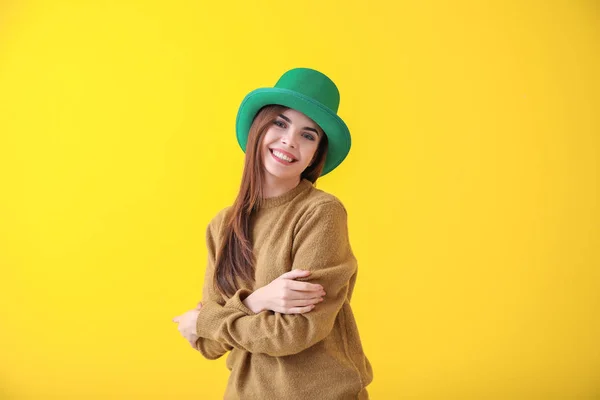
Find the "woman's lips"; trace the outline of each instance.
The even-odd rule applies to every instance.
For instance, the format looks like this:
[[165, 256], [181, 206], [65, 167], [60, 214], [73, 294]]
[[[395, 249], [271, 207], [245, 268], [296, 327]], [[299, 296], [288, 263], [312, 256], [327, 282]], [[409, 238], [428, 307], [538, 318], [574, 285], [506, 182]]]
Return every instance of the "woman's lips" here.
[[293, 162], [288, 162], [279, 158], [273, 154], [273, 150], [271, 149], [269, 149], [269, 151], [272, 157], [278, 162], [284, 165], [290, 165], [296, 161], [297, 160], [291, 161]]

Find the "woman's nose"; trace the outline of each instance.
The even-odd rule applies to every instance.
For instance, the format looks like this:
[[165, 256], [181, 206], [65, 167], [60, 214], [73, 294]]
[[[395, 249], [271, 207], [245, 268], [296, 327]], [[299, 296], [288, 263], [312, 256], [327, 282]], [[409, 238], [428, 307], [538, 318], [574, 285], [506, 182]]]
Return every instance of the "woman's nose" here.
[[297, 147], [296, 146], [296, 141], [292, 132], [282, 136], [282, 144], [287, 145], [293, 148]]

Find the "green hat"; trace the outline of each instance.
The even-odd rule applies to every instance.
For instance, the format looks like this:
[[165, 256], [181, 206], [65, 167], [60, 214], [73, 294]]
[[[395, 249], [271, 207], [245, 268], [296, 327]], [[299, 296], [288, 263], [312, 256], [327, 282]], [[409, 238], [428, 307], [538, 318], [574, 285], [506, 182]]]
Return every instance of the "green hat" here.
[[339, 91], [333, 81], [321, 72], [307, 68], [295, 68], [284, 73], [277, 82], [273, 88], [261, 88], [251, 91], [243, 100], [238, 111], [236, 122], [236, 133], [238, 142], [243, 151], [245, 151], [250, 127], [258, 111], [264, 106], [272, 104], [282, 105], [304, 113], [322, 128], [328, 139], [328, 151], [321, 177], [337, 167], [346, 158], [351, 146], [351, 139], [349, 129], [341, 118], [337, 115], [340, 99]]

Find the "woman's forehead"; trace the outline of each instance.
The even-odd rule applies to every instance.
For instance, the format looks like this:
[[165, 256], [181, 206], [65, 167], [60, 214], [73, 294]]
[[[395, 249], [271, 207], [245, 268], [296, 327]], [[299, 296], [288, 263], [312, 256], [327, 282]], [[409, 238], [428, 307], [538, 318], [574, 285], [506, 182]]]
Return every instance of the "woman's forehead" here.
[[304, 126], [308, 126], [317, 127], [317, 124], [310, 118], [303, 113], [297, 110], [291, 108], [287, 108], [282, 114], [289, 118], [293, 124], [301, 124]]

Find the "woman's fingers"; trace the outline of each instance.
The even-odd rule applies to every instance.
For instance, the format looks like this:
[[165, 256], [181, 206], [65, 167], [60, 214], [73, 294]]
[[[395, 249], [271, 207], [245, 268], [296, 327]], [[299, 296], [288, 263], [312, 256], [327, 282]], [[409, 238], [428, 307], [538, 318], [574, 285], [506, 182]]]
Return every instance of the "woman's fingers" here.
[[317, 304], [323, 301], [320, 297], [315, 299], [306, 300], [300, 301], [289, 301], [284, 305], [279, 306], [274, 308], [273, 311], [283, 314], [296, 314], [305, 313], [310, 311], [314, 309]]
[[294, 279], [307, 276], [310, 275], [310, 271], [298, 269], [294, 269], [294, 270], [284, 273], [278, 278], [289, 279]]
[[316, 297], [316, 298], [297, 300], [291, 300], [286, 303], [287, 308], [296, 307], [303, 307], [311, 305], [317, 304], [323, 301], [323, 297]]
[[308, 305], [310, 306], [302, 307], [296, 307], [289, 309], [287, 313], [290, 314], [300, 314], [308, 312], [314, 309], [315, 305]]
[[318, 293], [313, 292], [309, 292], [295, 291], [292, 290], [287, 292], [283, 298], [284, 300], [293, 301], [299, 300], [302, 301], [317, 299], [325, 296], [327, 294], [323, 291], [317, 292]]
[[317, 297], [321, 297], [326, 295], [326, 293], [321, 285], [315, 284], [305, 283], [307, 282], [288, 281], [287, 285], [283, 290], [283, 294], [284, 298], [289, 300], [308, 299]]
[[273, 311], [283, 314], [297, 314], [309, 312], [315, 308], [315, 306], [325, 300], [321, 297], [315, 297], [306, 299], [293, 300], [287, 299], [283, 304], [279, 304], [272, 308], [272, 312]]
[[288, 288], [293, 290], [300, 291], [319, 291], [323, 290], [323, 286], [319, 284], [314, 284], [306, 282], [296, 281], [291, 281], [287, 282]]

